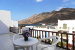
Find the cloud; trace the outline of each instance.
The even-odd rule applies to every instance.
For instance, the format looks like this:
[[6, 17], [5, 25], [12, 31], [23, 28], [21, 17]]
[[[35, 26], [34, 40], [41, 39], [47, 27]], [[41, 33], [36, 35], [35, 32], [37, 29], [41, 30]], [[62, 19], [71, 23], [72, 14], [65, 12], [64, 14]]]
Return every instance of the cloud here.
[[64, 0], [61, 2], [66, 2], [70, 0]]
[[42, 2], [42, 0], [36, 0], [36, 2]]
[[56, 11], [58, 11], [64, 7], [57, 7]]

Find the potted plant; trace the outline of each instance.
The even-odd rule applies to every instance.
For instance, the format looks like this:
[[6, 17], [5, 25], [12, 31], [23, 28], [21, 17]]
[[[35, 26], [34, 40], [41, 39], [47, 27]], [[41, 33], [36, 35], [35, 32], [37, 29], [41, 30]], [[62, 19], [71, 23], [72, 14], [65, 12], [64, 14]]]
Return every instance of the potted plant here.
[[25, 41], [28, 41], [28, 37], [30, 36], [31, 31], [27, 30], [24, 30], [22, 34], [19, 35], [23, 35]]

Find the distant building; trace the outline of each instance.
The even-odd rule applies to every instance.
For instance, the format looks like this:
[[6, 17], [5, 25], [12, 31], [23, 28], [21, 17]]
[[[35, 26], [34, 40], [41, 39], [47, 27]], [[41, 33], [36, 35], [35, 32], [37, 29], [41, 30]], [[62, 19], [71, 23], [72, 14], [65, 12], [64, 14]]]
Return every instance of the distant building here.
[[[58, 30], [61, 30], [62, 32], [66, 31], [70, 33], [71, 33], [75, 32], [75, 20], [58, 20]], [[73, 41], [72, 36], [73, 35], [68, 35], [69, 37], [69, 43], [72, 44], [72, 39]]]
[[46, 28], [46, 25], [44, 24], [42, 24], [41, 28]]
[[74, 30], [75, 32], [75, 20], [58, 20], [58, 30], [69, 31], [71, 34]]
[[10, 11], [0, 10], [0, 34], [5, 33], [9, 33], [9, 28], [12, 27], [18, 27], [18, 21], [15, 21], [11, 20], [11, 12]]

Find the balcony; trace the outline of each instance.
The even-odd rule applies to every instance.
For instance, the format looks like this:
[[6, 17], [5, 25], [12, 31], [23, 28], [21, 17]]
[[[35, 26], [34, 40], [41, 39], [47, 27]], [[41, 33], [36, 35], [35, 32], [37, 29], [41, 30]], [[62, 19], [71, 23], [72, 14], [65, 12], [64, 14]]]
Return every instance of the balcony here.
[[[61, 38], [59, 44], [58, 42], [56, 50], [75, 50], [74, 47], [75, 47], [74, 42], [74, 38], [75, 40], [74, 36], [75, 34], [73, 33], [63, 33], [50, 30], [38, 29], [30, 29], [31, 31], [31, 37], [37, 38], [38, 39], [45, 38], [49, 36], [56, 35], [54, 36], [59, 36]], [[12, 38], [15, 33], [5, 33], [7, 34], [0, 34], [0, 50], [14, 50], [12, 42]], [[72, 40], [72, 45], [70, 44], [69, 43], [69, 38], [70, 34], [72, 37], [71, 42]], [[19, 30], [21, 29], [15, 29], [19, 31], [16, 32], [23, 32]], [[12, 31], [11, 31], [11, 27], [10, 30], [11, 32], [13, 32], [13, 28], [12, 27]], [[65, 40], [65, 43], [66, 41], [65, 46], [63, 45]], [[35, 50], [36, 47], [34, 45], [34, 50]], [[65, 39], [63, 35], [65, 34]], [[40, 34], [40, 38], [39, 36]], [[71, 47], [69, 46], [71, 45]], [[47, 34], [46, 35], [46, 33], [47, 33]], [[43, 37], [43, 35], [44, 35], [44, 36]]]
[[[14, 50], [12, 42], [12, 38], [15, 33], [7, 33], [5, 34], [0, 34], [0, 50]], [[57, 47], [57, 50], [66, 50], [64, 49]], [[33, 50], [37, 49], [34, 47], [36, 46], [32, 47], [35, 48]], [[21, 50], [23, 49], [19, 49], [17, 50]]]

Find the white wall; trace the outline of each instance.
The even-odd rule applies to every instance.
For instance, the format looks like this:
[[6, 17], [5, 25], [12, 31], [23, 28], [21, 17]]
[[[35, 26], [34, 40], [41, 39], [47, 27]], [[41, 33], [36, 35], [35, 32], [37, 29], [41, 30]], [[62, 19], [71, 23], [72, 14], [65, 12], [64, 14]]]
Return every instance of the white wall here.
[[[61, 30], [63, 29], [63, 24], [67, 24], [67, 29], [65, 30], [72, 30], [73, 26], [75, 29], [75, 20], [58, 20], [58, 26], [58, 30]], [[62, 28], [60, 29], [59, 28], [60, 26]], [[69, 26], [70, 29], [68, 29]]]
[[18, 27], [18, 21], [13, 21], [13, 27]]
[[18, 21], [15, 21], [11, 20], [11, 27], [18, 27]]
[[11, 20], [11, 27], [13, 27], [13, 20]]
[[9, 31], [9, 26], [11, 26], [11, 21], [10, 23], [11, 19], [11, 12], [10, 11], [0, 10], [0, 34], [4, 33], [8, 33]]
[[11, 12], [10, 11], [0, 10], [0, 34], [5, 33], [9, 33], [9, 27], [18, 27], [18, 21], [15, 21], [11, 20]]
[[62, 28], [63, 24], [67, 24], [67, 27], [75, 27], [75, 20], [58, 20], [58, 26], [61, 26]]
[[[63, 24], [67, 24], [67, 27], [70, 27], [70, 29], [66, 28], [68, 29], [65, 29], [69, 31], [69, 33], [72, 33], [72, 31], [75, 31], [75, 20], [58, 20], [58, 29], [61, 30], [65, 30], [63, 28]], [[72, 35], [68, 35], [69, 37], [69, 43], [72, 44]], [[59, 27], [62, 27], [62, 29], [59, 29]], [[74, 30], [71, 29], [74, 27]]]

